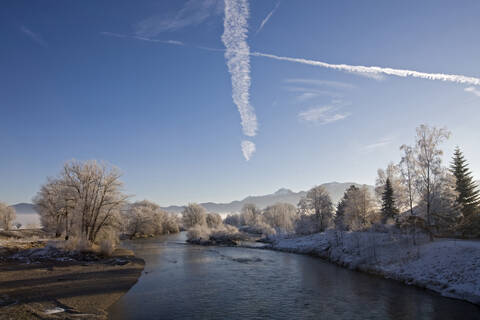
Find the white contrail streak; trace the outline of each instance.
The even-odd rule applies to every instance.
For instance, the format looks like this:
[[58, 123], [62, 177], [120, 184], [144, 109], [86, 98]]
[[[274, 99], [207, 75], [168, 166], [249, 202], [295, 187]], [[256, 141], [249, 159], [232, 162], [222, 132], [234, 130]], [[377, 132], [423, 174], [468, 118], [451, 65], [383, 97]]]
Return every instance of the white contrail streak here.
[[250, 141], [246, 140], [245, 140], [241, 142], [241, 146], [243, 155], [248, 162], [255, 151], [256, 149], [256, 148], [254, 143]]
[[255, 35], [259, 33], [263, 28], [275, 12], [278, 8], [280, 4], [280, 1], [279, 1], [274, 8], [262, 21], [257, 31], [256, 31]]
[[248, 27], [247, 20], [249, 15], [248, 0], [225, 0], [224, 32], [221, 38], [226, 48], [225, 57], [229, 71], [231, 75], [232, 87], [232, 98], [238, 109], [240, 114], [243, 133], [248, 136], [255, 136], [258, 128], [257, 119], [253, 108], [249, 102], [249, 91], [251, 83], [250, 78], [250, 50], [246, 41], [247, 37]]
[[277, 60], [293, 62], [319, 67], [356, 73], [373, 74], [380, 74], [391, 75], [401, 77], [411, 77], [452, 82], [480, 86], [480, 79], [478, 78], [461, 75], [434, 73], [428, 73], [410, 70], [388, 68], [373, 66], [357, 66], [342, 64], [332, 64], [320, 61], [297, 58], [286, 57], [257, 52], [254, 52], [250, 55], [255, 56], [264, 57]]

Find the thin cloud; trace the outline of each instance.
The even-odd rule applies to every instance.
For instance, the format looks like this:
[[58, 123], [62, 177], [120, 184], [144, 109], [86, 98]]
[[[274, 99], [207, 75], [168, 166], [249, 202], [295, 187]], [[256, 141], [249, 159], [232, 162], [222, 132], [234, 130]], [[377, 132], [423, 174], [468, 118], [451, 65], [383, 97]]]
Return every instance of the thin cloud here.
[[357, 66], [342, 64], [332, 64], [320, 61], [311, 60], [300, 58], [295, 58], [279, 56], [257, 52], [255, 52], [251, 55], [283, 61], [287, 61], [319, 67], [325, 68], [356, 73], [379, 75], [391, 75], [401, 77], [409, 77], [452, 82], [480, 86], [480, 78], [472, 77], [461, 75], [434, 73], [428, 73], [410, 70], [400, 69], [386, 68], [374, 66], [369, 67], [365, 66]]
[[467, 92], [469, 92], [479, 97], [480, 97], [480, 90], [477, 89], [473, 87], [468, 87], [464, 89]]
[[317, 79], [297, 78], [288, 78], [283, 81], [287, 83], [302, 84], [318, 86], [325, 86], [342, 89], [350, 89], [355, 88], [355, 86], [349, 83], [334, 81]]
[[32, 40], [36, 43], [44, 47], [48, 47], [48, 45], [46, 41], [44, 40], [42, 36], [36, 33], [35, 33], [26, 27], [21, 25], [20, 30], [25, 34]]
[[311, 108], [311, 109], [301, 112], [298, 115], [299, 119], [304, 121], [309, 122], [320, 124], [326, 124], [334, 122], [345, 119], [352, 114], [348, 113], [335, 113], [336, 108], [329, 106], [323, 106], [321, 107]]
[[256, 147], [254, 143], [250, 141], [246, 140], [245, 140], [241, 142], [241, 146], [243, 155], [247, 162], [248, 161], [251, 159], [251, 158], [256, 149]]
[[318, 87], [328, 87], [335, 90], [349, 89], [356, 88], [351, 84], [343, 82], [326, 80], [317, 79], [301, 78], [289, 78], [284, 80], [285, 83], [297, 85], [298, 86], [289, 86], [285, 87], [286, 90], [299, 93], [295, 99], [299, 103], [314, 99], [320, 96], [330, 96], [336, 98], [341, 98], [342, 94], [341, 93], [329, 90], [323, 90]]
[[371, 151], [388, 146], [389, 145], [393, 142], [393, 138], [389, 137], [386, 137], [374, 143], [367, 145], [366, 144], [363, 148], [364, 151]]
[[340, 93], [327, 90], [322, 90], [314, 88], [309, 87], [293, 86], [285, 86], [284, 89], [291, 92], [304, 93], [312, 93], [317, 95], [318, 96], [322, 95], [326, 96], [339, 97], [343, 96]]
[[220, 0], [188, 0], [185, 4], [176, 14], [164, 14], [152, 16], [138, 23], [134, 26], [136, 35], [149, 38], [156, 36], [163, 32], [169, 31], [173, 31], [190, 26], [195, 26], [202, 23], [212, 16], [221, 14], [223, 10], [223, 2]]
[[303, 102], [317, 98], [319, 95], [319, 94], [311, 92], [305, 92], [300, 94], [296, 97], [296, 101], [299, 102]]
[[258, 128], [257, 119], [254, 110], [249, 101], [250, 96], [249, 91], [251, 83], [250, 76], [250, 50], [246, 40], [247, 38], [248, 26], [247, 22], [249, 15], [248, 1], [244, 0], [225, 0], [224, 32], [221, 38], [226, 48], [225, 57], [229, 71], [231, 75], [232, 87], [232, 98], [239, 111], [244, 135], [254, 137]]
[[182, 42], [177, 40], [167, 40], [153, 39], [151, 38], [132, 35], [120, 34], [119, 33], [107, 32], [103, 31], [105, 32], [100, 32], [102, 35], [111, 37], [122, 38], [132, 39], [150, 42], [168, 44], [176, 45], [180, 46], [184, 46], [186, 45]]
[[256, 35], [263, 29], [266, 24], [270, 19], [276, 11], [278, 8], [281, 2], [280, 0], [273, 9], [273, 10], [269, 12], [269, 13], [262, 21], [260, 25], [255, 34]]

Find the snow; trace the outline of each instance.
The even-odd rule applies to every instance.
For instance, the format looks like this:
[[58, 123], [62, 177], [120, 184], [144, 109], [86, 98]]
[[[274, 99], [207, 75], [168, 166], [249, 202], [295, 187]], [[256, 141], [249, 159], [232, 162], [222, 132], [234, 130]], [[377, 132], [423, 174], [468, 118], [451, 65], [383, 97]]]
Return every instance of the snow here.
[[376, 274], [435, 291], [446, 297], [462, 299], [480, 305], [480, 241], [473, 241], [449, 239], [440, 239], [430, 242], [427, 237], [417, 235], [414, 243], [412, 235], [390, 233], [326, 231], [326, 232], [303, 236], [277, 238], [271, 249], [315, 255], [349, 268]]
[[65, 309], [58, 307], [54, 307], [56, 308], [46, 310], [44, 313], [48, 315], [59, 313], [65, 312]]

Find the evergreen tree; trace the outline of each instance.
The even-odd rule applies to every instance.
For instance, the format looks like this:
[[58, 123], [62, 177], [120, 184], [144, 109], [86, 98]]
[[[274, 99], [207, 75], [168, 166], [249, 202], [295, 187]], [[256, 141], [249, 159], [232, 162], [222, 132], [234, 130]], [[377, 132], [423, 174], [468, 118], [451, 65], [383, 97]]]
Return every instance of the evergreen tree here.
[[381, 210], [383, 217], [383, 222], [385, 222], [389, 219], [395, 219], [399, 212], [395, 204], [394, 195], [394, 191], [391, 182], [389, 178], [387, 178], [386, 182], [382, 196], [382, 206]]
[[450, 169], [456, 180], [456, 184], [455, 191], [458, 193], [456, 201], [458, 205], [460, 205], [464, 220], [463, 227], [469, 228], [480, 223], [480, 191], [474, 181], [466, 160], [458, 146], [455, 150]]

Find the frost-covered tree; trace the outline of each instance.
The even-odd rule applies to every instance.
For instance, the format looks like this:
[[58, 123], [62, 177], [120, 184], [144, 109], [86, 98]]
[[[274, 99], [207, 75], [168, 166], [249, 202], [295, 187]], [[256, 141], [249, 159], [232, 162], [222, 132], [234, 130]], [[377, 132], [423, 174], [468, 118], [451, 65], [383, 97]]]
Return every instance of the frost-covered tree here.
[[277, 203], [267, 207], [264, 211], [263, 216], [265, 223], [266, 223], [277, 230], [283, 233], [289, 233], [293, 231], [295, 226], [295, 222], [297, 218], [297, 214], [295, 206], [287, 203]]
[[350, 230], [355, 231], [360, 231], [369, 227], [377, 219], [375, 207], [375, 203], [366, 185], [359, 188], [352, 186], [347, 190], [347, 196], [345, 197], [344, 222], [345, 226]]
[[439, 188], [435, 184], [440, 182], [439, 176], [442, 174], [441, 159], [443, 152], [438, 146], [450, 137], [450, 133], [447, 129], [443, 128], [430, 127], [426, 125], [421, 125], [416, 130], [416, 144], [415, 151], [418, 176], [417, 177], [417, 187], [422, 199], [425, 204], [425, 214], [428, 227], [432, 227], [432, 203], [434, 199], [435, 190]]
[[407, 207], [409, 209], [410, 215], [413, 215], [414, 213], [413, 209], [416, 204], [418, 199], [418, 195], [416, 187], [416, 180], [417, 174], [415, 154], [413, 148], [404, 144], [399, 148], [403, 153], [399, 166], [402, 178], [400, 183], [402, 183], [406, 193]]
[[312, 214], [311, 219], [314, 226], [315, 232], [319, 232], [323, 231], [332, 224], [333, 220], [334, 213], [333, 204], [330, 196], [327, 190], [322, 186], [316, 186], [309, 190], [304, 198], [300, 200], [299, 205], [299, 211], [304, 215], [308, 215]]
[[254, 226], [261, 223], [262, 221], [262, 215], [261, 210], [257, 208], [256, 204], [247, 203], [243, 205], [243, 206], [240, 213], [241, 220], [241, 224], [244, 225], [250, 226]]
[[10, 230], [16, 217], [16, 214], [15, 209], [2, 202], [0, 202], [0, 228], [4, 229], [5, 230]]
[[[455, 181], [455, 177], [443, 168], [439, 174], [435, 176], [431, 198], [431, 228], [432, 228], [441, 233], [451, 235], [455, 233], [458, 224], [462, 217], [461, 211], [462, 207], [456, 201], [458, 193], [455, 189], [456, 185]], [[421, 209], [425, 209], [427, 203], [425, 199], [420, 205]]]
[[54, 179], [48, 179], [47, 183], [42, 186], [33, 200], [35, 207], [40, 216], [40, 218], [43, 228], [50, 232], [54, 232], [56, 237], [60, 237], [63, 232], [65, 232], [65, 237], [67, 241], [69, 237], [74, 223], [79, 221], [75, 219], [74, 212], [77, 201], [76, 195], [73, 189], [66, 187], [65, 182], [58, 178]]
[[170, 213], [163, 210], [156, 204], [146, 200], [136, 202], [130, 205], [124, 216], [126, 220], [126, 233], [132, 236], [150, 236], [173, 233], [179, 232], [179, 227], [175, 217]]
[[376, 197], [381, 204], [386, 185], [387, 179], [389, 179], [393, 192], [394, 196], [394, 200], [396, 204], [399, 209], [403, 209], [408, 207], [408, 192], [405, 186], [402, 181], [402, 176], [401, 172], [400, 167], [393, 163], [389, 163], [386, 170], [378, 169], [377, 173], [377, 177], [375, 185], [375, 189]]
[[228, 214], [224, 220], [224, 223], [229, 225], [238, 227], [241, 226], [241, 218], [239, 214]]
[[223, 222], [221, 216], [217, 213], [207, 213], [206, 218], [206, 222], [209, 228], [215, 229], [216, 228], [222, 225]]
[[394, 221], [399, 213], [399, 211], [396, 206], [394, 190], [391, 183], [389, 178], [387, 177], [382, 196], [382, 205], [381, 209], [382, 215], [382, 222], [385, 223], [389, 221]]
[[456, 203], [460, 206], [463, 216], [463, 220], [460, 227], [464, 233], [473, 235], [476, 234], [480, 234], [480, 191], [474, 181], [466, 159], [465, 158], [459, 147], [458, 146], [455, 150], [450, 169], [455, 178], [455, 189], [457, 193]]
[[39, 210], [44, 226], [48, 228], [52, 226], [56, 229], [63, 225], [66, 231], [66, 236], [70, 235], [70, 225], [72, 232], [90, 242], [95, 242], [98, 236], [108, 228], [117, 228], [120, 220], [120, 212], [124, 205], [127, 198], [121, 191], [122, 183], [119, 179], [120, 175], [119, 170], [93, 160], [84, 162], [72, 160], [64, 165], [61, 173], [57, 178], [49, 180], [41, 189], [33, 201]]
[[184, 228], [188, 229], [197, 225], [206, 225], [206, 210], [200, 205], [195, 203], [191, 203], [187, 206], [186, 206], [182, 213], [182, 220]]

